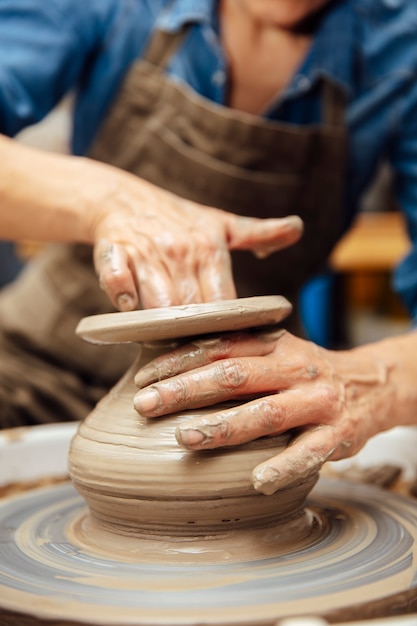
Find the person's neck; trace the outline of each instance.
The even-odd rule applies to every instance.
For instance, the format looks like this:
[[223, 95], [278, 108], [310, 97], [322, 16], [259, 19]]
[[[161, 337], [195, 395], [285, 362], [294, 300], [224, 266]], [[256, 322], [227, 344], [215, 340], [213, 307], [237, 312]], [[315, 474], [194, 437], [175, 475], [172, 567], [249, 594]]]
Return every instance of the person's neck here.
[[263, 20], [254, 20], [252, 14], [241, 10], [240, 4], [227, 1], [221, 2], [220, 26], [222, 40], [229, 66], [229, 106], [252, 113], [260, 114], [269, 104], [286, 86], [304, 58], [311, 44], [311, 36], [291, 32]]

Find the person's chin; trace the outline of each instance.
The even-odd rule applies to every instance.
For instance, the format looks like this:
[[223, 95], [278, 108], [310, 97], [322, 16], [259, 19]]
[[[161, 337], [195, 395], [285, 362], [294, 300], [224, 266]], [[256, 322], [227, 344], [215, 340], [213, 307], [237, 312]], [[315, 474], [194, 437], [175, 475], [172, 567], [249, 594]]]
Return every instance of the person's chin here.
[[332, 0], [247, 0], [247, 5], [254, 18], [264, 23], [280, 29], [292, 31], [304, 30], [306, 24], [308, 24], [330, 4]]

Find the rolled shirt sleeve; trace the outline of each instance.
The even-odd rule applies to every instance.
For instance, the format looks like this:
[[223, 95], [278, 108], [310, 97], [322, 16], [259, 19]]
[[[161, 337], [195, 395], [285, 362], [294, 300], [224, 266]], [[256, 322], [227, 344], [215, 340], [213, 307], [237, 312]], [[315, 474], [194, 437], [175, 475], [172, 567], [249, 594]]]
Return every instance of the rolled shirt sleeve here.
[[97, 44], [97, 34], [90, 10], [88, 18], [81, 2], [68, 0], [48, 0], [42, 3], [35, 0], [1, 0], [0, 5], [0, 133], [14, 137], [22, 128], [37, 122], [45, 116], [79, 80], [88, 60]]

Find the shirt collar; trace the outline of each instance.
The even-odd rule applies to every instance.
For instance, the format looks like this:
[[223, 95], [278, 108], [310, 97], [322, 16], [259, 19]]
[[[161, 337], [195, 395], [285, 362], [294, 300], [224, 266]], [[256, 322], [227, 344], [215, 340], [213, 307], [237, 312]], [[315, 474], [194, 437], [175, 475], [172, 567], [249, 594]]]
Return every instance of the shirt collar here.
[[324, 17], [316, 34], [312, 48], [301, 70], [302, 74], [308, 77], [311, 84], [324, 77], [338, 83], [346, 93], [350, 95], [353, 78], [355, 42], [354, 35], [354, 11], [351, 0], [338, 0]]
[[161, 14], [158, 19], [156, 24], [157, 28], [171, 32], [177, 31], [188, 22], [211, 22], [215, 5], [215, 0], [172, 0]]
[[[308, 78], [310, 85], [325, 77], [339, 84], [348, 95], [351, 90], [353, 73], [354, 21], [352, 0], [335, 0], [335, 4], [324, 17], [315, 38], [311, 51], [301, 69], [302, 74]], [[216, 4], [216, 0], [172, 0], [158, 18], [157, 27], [168, 31], [175, 32], [188, 22], [194, 21], [212, 23]], [[287, 91], [286, 96], [290, 96], [292, 91], [297, 91], [296, 82]]]

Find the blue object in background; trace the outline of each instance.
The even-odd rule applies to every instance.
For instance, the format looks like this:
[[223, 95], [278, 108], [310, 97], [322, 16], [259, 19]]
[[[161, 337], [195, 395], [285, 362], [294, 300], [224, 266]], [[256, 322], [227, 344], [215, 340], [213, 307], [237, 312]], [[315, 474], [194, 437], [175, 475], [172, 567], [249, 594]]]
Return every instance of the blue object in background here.
[[5, 241], [0, 241], [0, 288], [3, 287], [14, 280], [17, 276], [25, 263], [17, 256], [15, 245], [13, 242]]
[[300, 314], [307, 338], [318, 344], [326, 348], [334, 348], [345, 342], [343, 327], [344, 322], [343, 305], [339, 300], [338, 277], [329, 272], [321, 275], [307, 283], [301, 291], [299, 303], [300, 307]]

